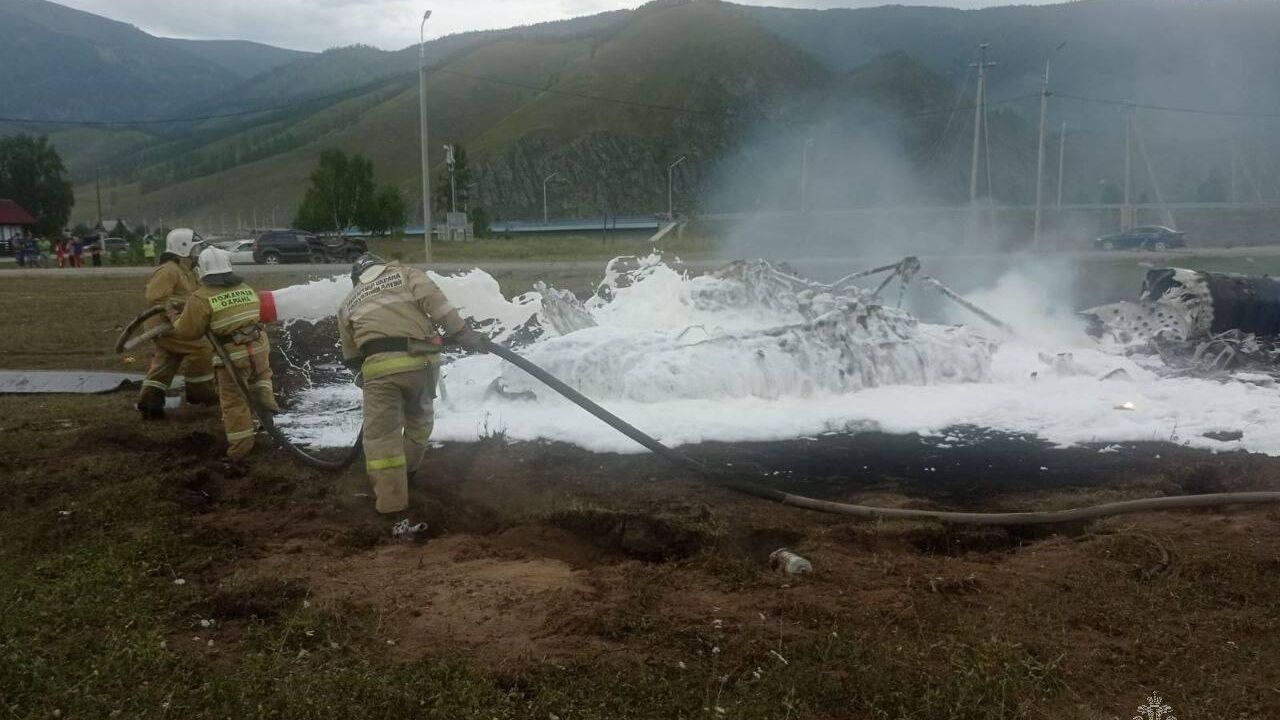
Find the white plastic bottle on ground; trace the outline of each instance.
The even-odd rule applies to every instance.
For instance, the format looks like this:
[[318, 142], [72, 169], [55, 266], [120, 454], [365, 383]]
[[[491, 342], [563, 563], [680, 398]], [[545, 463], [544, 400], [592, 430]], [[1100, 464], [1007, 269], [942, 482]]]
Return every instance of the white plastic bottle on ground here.
[[784, 548], [780, 548], [769, 555], [770, 567], [776, 571], [791, 575], [810, 573], [813, 569], [809, 560]]

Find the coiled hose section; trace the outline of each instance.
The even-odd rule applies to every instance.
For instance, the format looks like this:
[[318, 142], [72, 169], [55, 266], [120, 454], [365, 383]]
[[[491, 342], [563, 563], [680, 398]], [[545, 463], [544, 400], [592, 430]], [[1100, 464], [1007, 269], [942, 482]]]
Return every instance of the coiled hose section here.
[[627, 423], [531, 362], [502, 346], [486, 340], [485, 349], [520, 368], [615, 429], [655, 453], [695, 473], [716, 485], [743, 494], [783, 504], [826, 513], [868, 519], [904, 519], [929, 520], [958, 525], [1012, 526], [1045, 525], [1085, 522], [1118, 515], [1192, 508], [1280, 503], [1280, 492], [1239, 492], [1139, 499], [1057, 511], [991, 513], [939, 511], [877, 507], [826, 501], [793, 494], [751, 483], [729, 475], [726, 471], [711, 469], [688, 456], [663, 444]]
[[[305, 465], [326, 470], [342, 470], [352, 465], [362, 452], [363, 430], [358, 433], [353, 445], [336, 458], [329, 459], [313, 455], [295, 444], [280, 430], [275, 426], [272, 412], [261, 407], [255, 401], [243, 379], [237, 372], [228, 372], [233, 377], [239, 390], [268, 434], [283, 446], [297, 459]], [[115, 352], [122, 353], [131, 350], [145, 341], [159, 336], [172, 329], [170, 323], [162, 323], [135, 336], [133, 334], [146, 320], [165, 311], [164, 306], [153, 306], [140, 314], [126, 326], [116, 341]], [[206, 337], [226, 367], [234, 368], [226, 348], [208, 331]]]
[[294, 443], [281, 431], [275, 426], [273, 413], [258, 404], [240, 374], [234, 370], [234, 364], [224, 346], [211, 332], [206, 332], [206, 337], [228, 370], [228, 374], [233, 378], [241, 394], [249, 405], [267, 433], [284, 447], [297, 459], [305, 465], [326, 470], [342, 470], [350, 466], [363, 451], [363, 427], [358, 433], [352, 446], [335, 459], [327, 459], [313, 455]]

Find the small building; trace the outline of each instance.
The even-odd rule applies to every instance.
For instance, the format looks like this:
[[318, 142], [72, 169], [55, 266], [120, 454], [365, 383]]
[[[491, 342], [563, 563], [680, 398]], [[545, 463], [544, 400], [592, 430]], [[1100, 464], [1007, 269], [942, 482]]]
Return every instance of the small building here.
[[30, 233], [37, 222], [34, 217], [15, 201], [7, 199], [0, 199], [0, 249], [7, 254], [12, 253], [12, 244], [14, 239], [25, 232]]

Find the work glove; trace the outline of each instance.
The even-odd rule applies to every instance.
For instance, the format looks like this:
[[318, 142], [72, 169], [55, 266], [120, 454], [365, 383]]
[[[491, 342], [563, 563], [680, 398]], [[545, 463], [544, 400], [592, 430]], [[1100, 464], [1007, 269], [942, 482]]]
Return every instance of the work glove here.
[[450, 339], [453, 343], [458, 345], [470, 352], [479, 353], [487, 353], [487, 338], [469, 325], [453, 335]]

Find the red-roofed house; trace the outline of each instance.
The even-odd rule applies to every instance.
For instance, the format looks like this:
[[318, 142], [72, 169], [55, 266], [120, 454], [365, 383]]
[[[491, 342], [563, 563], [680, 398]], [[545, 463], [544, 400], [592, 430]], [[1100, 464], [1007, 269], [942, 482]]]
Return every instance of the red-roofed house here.
[[0, 249], [11, 249], [13, 239], [25, 230], [29, 232], [31, 227], [36, 224], [36, 219], [15, 201], [6, 199], [0, 199]]

